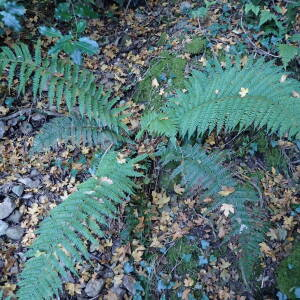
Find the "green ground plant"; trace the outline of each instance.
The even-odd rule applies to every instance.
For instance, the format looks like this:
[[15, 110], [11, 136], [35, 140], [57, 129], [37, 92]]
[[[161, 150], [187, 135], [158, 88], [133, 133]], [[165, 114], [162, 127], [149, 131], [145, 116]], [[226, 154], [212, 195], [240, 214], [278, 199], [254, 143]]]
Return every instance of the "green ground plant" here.
[[300, 243], [298, 240], [294, 246], [291, 253], [284, 259], [282, 261], [279, 266], [277, 270], [277, 282], [279, 290], [285, 294], [289, 299], [300, 299]]
[[[210, 197], [215, 200], [208, 209], [208, 214], [216, 210], [225, 215], [231, 223], [231, 230], [225, 241], [233, 239], [239, 242], [240, 250], [238, 261], [243, 279], [249, 290], [252, 271], [260, 255], [259, 245], [264, 239], [264, 233], [267, 227], [263, 210], [259, 205], [261, 201], [255, 190], [241, 185], [231, 174], [230, 170], [224, 166], [223, 158], [220, 153], [207, 153], [197, 141], [204, 135], [213, 131], [226, 133], [239, 132], [251, 128], [291, 139], [300, 137], [300, 125], [299, 121], [300, 107], [299, 99], [292, 96], [294, 91], [299, 91], [300, 86], [298, 81], [288, 78], [281, 80], [285, 73], [271, 61], [266, 63], [263, 59], [249, 58], [247, 64], [241, 62], [238, 56], [232, 61], [230, 57], [226, 57], [226, 68], [216, 60], [210, 61], [203, 71], [195, 71], [187, 82], [183, 81], [184, 75], [172, 78], [172, 66], [180, 64], [180, 70], [184, 69], [185, 62], [178, 59], [170, 54], [166, 54], [165, 60], [154, 73], [150, 72], [148, 80], [152, 80], [164, 72], [173, 80], [174, 84], [185, 85], [186, 91], [178, 90], [175, 97], [171, 97], [155, 111], [149, 111], [142, 117], [141, 130], [136, 139], [141, 138], [145, 132], [153, 136], [162, 136], [164, 141], [156, 155], [159, 159], [162, 167], [175, 163], [170, 178], [178, 177], [186, 192], [182, 197], [196, 197], [203, 199]], [[138, 164], [141, 169], [145, 169], [146, 164], [141, 163], [146, 156], [122, 159], [112, 148], [112, 142], [102, 154], [95, 157], [94, 166], [90, 169], [91, 177], [81, 184], [76, 191], [63, 202], [51, 211], [49, 216], [41, 224], [37, 238], [28, 252], [25, 267], [20, 277], [18, 296], [21, 300], [34, 300], [51, 299], [62, 291], [62, 281], [67, 275], [68, 270], [76, 275], [75, 263], [90, 259], [86, 241], [90, 243], [97, 243], [97, 237], [104, 237], [103, 231], [109, 219], [117, 216], [117, 205], [133, 193], [136, 186], [133, 178], [142, 177], [142, 173], [135, 170]], [[19, 94], [24, 94], [27, 86], [31, 85], [34, 100], [45, 92], [52, 107], [55, 102], [57, 109], [64, 103], [70, 114], [67, 118], [72, 118], [72, 113], [77, 113], [82, 118], [101, 126], [100, 134], [105, 128], [121, 136], [126, 130], [122, 124], [120, 113], [125, 109], [117, 107], [117, 100], [111, 102], [96, 83], [93, 75], [68, 61], [61, 61], [56, 57], [41, 60], [40, 47], [36, 47], [34, 58], [27, 47], [21, 44], [12, 49], [4, 46], [0, 55], [1, 69], [7, 79], [9, 89], [16, 88]], [[83, 144], [90, 138], [94, 141], [94, 136], [86, 133], [89, 128], [82, 123], [85, 129], [77, 134], [75, 139], [84, 134]], [[46, 135], [53, 126], [47, 126], [41, 134]], [[16, 87], [13, 84], [15, 76], [19, 79]], [[138, 100], [150, 101], [149, 95]], [[47, 92], [43, 87], [48, 83]], [[67, 131], [58, 138], [63, 138]]]
[[159, 82], [169, 85], [166, 91], [177, 88], [181, 88], [184, 87], [184, 74], [186, 62], [184, 59], [176, 57], [176, 56], [166, 51], [165, 51], [160, 54], [159, 58], [155, 59], [151, 64], [143, 80], [138, 84], [134, 97], [135, 102], [142, 102], [149, 103], [151, 106], [159, 108], [163, 103], [164, 96], [159, 94], [159, 89], [152, 86], [152, 82], [155, 78]]

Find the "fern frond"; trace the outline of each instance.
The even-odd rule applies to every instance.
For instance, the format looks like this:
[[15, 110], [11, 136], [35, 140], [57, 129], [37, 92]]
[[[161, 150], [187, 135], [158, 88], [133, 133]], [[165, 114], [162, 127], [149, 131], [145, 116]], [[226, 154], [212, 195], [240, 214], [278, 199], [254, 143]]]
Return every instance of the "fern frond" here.
[[138, 177], [143, 175], [134, 170], [134, 165], [146, 157], [142, 156], [132, 159], [128, 159], [127, 162], [120, 164], [117, 159], [117, 153], [113, 152], [108, 152], [96, 160], [97, 165], [92, 177], [85, 182], [79, 185], [78, 190], [72, 194], [64, 201], [50, 212], [50, 215], [42, 222], [38, 231], [38, 236], [27, 253], [29, 260], [25, 263], [25, 267], [20, 276], [19, 289], [17, 293], [18, 298], [24, 300], [32, 300], [53, 299], [54, 296], [58, 296], [62, 289], [62, 279], [66, 278], [68, 270], [75, 275], [77, 275], [74, 265], [84, 259], [89, 260], [89, 253], [86, 247], [85, 239], [91, 243], [98, 243], [97, 237], [104, 237], [103, 227], [106, 223], [107, 217], [114, 217], [117, 210], [117, 205], [122, 202], [125, 197], [133, 193], [133, 189], [136, 187], [130, 177]]
[[75, 145], [79, 145], [81, 144], [90, 146], [99, 145], [105, 148], [112, 144], [122, 141], [126, 141], [126, 139], [117, 132], [103, 125], [98, 123], [94, 120], [90, 120], [87, 118], [72, 113], [70, 116], [54, 118], [43, 126], [40, 133], [35, 136], [33, 147], [31, 149], [32, 153], [45, 151], [54, 146], [60, 141], [69, 142]]
[[[216, 154], [207, 155], [198, 145], [186, 145], [182, 147], [169, 146], [160, 152], [162, 165], [166, 165], [171, 162], [177, 162], [178, 166], [172, 171], [171, 178], [174, 178], [179, 175], [181, 176], [182, 185], [186, 186], [187, 195], [191, 196], [201, 196], [201, 199], [209, 198], [213, 199], [209, 212], [219, 208], [224, 203], [234, 206], [234, 214], [230, 214], [232, 225], [232, 229], [228, 239], [234, 236], [238, 237], [241, 251], [241, 256], [239, 261], [242, 272], [248, 281], [253, 267], [260, 253], [259, 244], [264, 240], [265, 224], [262, 218], [262, 213], [256, 209], [259, 199], [254, 191], [240, 187], [236, 181], [232, 178], [228, 169], [222, 166], [222, 159], [220, 155]], [[223, 187], [230, 187], [234, 188], [234, 192], [225, 197], [219, 194]]]
[[[47, 98], [50, 106], [55, 105], [59, 109], [63, 102], [71, 113], [75, 111], [75, 106], [79, 106], [79, 111], [82, 116], [86, 116], [91, 120], [105, 120], [107, 126], [115, 127], [121, 125], [111, 112], [110, 109], [113, 105], [108, 100], [109, 94], [105, 95], [102, 87], [98, 87], [94, 76], [90, 71], [79, 69], [78, 65], [74, 65], [71, 61], [59, 59], [55, 56], [41, 60], [41, 46], [39, 41], [35, 47], [34, 57], [32, 57], [28, 48], [25, 44], [17, 44], [11, 49], [8, 47], [1, 47], [0, 60], [0, 73], [8, 72], [7, 78], [9, 90], [13, 85], [14, 79], [18, 79], [15, 87], [19, 95], [24, 94], [26, 85], [32, 80], [33, 99], [36, 100], [37, 96], [47, 92]], [[112, 103], [117, 103], [115, 98]]]
[[[227, 65], [224, 69], [217, 61], [207, 67], [205, 72], [194, 71], [192, 76], [186, 84], [187, 94], [179, 91], [177, 97], [170, 98], [163, 112], [163, 116], [159, 114], [159, 118], [166, 118], [178, 128], [178, 133], [182, 136], [202, 135], [215, 129], [219, 132], [223, 129], [228, 132], [238, 129], [240, 131], [251, 126], [257, 129], [265, 128], [269, 134], [275, 133], [281, 136], [300, 138], [300, 123], [299, 119], [300, 109], [300, 99], [292, 97], [293, 91], [300, 92], [300, 85], [297, 80], [284, 78], [285, 73], [272, 62], [265, 63], [263, 59], [255, 60], [250, 58], [247, 64], [243, 68], [238, 60], [234, 65], [227, 59]], [[168, 133], [163, 126], [155, 127], [154, 133], [159, 132]], [[157, 118], [146, 116], [153, 123], [157, 122]], [[151, 130], [153, 126], [149, 122], [147, 127]]]

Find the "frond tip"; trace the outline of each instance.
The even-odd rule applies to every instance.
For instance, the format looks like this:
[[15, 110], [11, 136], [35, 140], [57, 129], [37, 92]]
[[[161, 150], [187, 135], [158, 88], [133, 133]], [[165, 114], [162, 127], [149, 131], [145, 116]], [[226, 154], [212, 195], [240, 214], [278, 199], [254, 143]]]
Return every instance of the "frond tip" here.
[[146, 156], [141, 156], [134, 159], [129, 159], [125, 162], [122, 160], [121, 168], [116, 152], [108, 152], [95, 161], [98, 162], [92, 177], [85, 182], [78, 186], [78, 190], [72, 194], [64, 201], [50, 212], [50, 215], [42, 222], [38, 232], [38, 236], [27, 253], [29, 260], [25, 263], [25, 267], [20, 276], [19, 289], [17, 295], [19, 299], [26, 300], [32, 300], [53, 299], [53, 295], [58, 296], [62, 288], [62, 280], [67, 277], [69, 271], [75, 275], [77, 275], [74, 265], [84, 259], [89, 260], [89, 253], [86, 246], [85, 240], [91, 243], [98, 244], [98, 237], [104, 237], [103, 227], [106, 223], [107, 218], [113, 218], [117, 210], [116, 204], [120, 204], [126, 195], [130, 195], [135, 187], [134, 182], [129, 178], [142, 176], [140, 173], [134, 170], [134, 166]]

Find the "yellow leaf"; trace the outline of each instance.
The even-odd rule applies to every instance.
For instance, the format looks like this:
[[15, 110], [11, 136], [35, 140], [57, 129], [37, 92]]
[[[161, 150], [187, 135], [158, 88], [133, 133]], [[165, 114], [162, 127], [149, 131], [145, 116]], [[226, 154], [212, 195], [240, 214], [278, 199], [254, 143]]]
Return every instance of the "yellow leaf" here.
[[154, 191], [152, 191], [152, 194], [153, 202], [156, 206], [157, 204], [159, 208], [161, 208], [170, 201], [170, 197], [167, 196], [165, 192], [159, 193], [158, 193]]
[[189, 278], [184, 279], [184, 286], [186, 287], [190, 287], [194, 285], [194, 280], [192, 278], [188, 277]]
[[234, 214], [234, 206], [230, 204], [223, 203], [220, 209], [220, 211], [223, 211], [223, 214], [227, 217], [229, 216], [230, 212], [233, 214]]
[[235, 191], [234, 187], [230, 187], [222, 186], [222, 190], [219, 192], [217, 193], [220, 195], [225, 197], [229, 195]]
[[175, 193], [180, 194], [178, 195], [182, 195], [184, 192], [184, 187], [183, 189], [180, 185], [174, 184], [174, 189]]
[[268, 256], [273, 256], [273, 253], [270, 247], [264, 242], [263, 242], [259, 244], [261, 252], [262, 252]]
[[156, 78], [155, 77], [152, 81], [152, 87], [157, 88], [159, 87], [159, 84]]
[[242, 98], [246, 96], [249, 92], [249, 90], [250, 89], [241, 87], [239, 94]]
[[280, 79], [280, 83], [284, 83], [286, 80], [288, 75], [287, 74], [283, 74]]
[[135, 262], [138, 262], [142, 260], [142, 256], [145, 249], [146, 248], [142, 245], [138, 246], [132, 253], [132, 257], [133, 257]]

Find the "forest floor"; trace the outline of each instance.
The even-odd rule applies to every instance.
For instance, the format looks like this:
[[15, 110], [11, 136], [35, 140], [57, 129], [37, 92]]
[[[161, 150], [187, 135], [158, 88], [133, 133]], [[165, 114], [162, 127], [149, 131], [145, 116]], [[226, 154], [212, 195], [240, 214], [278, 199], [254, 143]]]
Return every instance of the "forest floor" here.
[[[291, 249], [300, 232], [300, 144], [266, 136], [260, 132], [242, 135], [218, 136], [214, 132], [204, 139], [204, 147], [208, 150], [231, 150], [226, 163], [234, 171], [236, 178], [254, 187], [260, 196], [270, 223], [265, 242], [261, 243], [261, 256], [251, 283], [252, 289], [244, 282], [237, 264], [237, 243], [233, 240], [228, 244], [222, 243], [230, 226], [226, 217], [217, 213], [210, 218], [204, 217], [205, 207], [194, 199], [179, 200], [183, 189], [177, 184], [164, 190], [158, 189], [158, 182], [168, 183], [168, 174], [162, 172], [155, 159], [143, 182], [139, 182], [141, 188], [135, 197], [119, 208], [119, 218], [112, 221], [106, 232], [109, 239], [101, 240], [99, 247], [89, 246], [92, 264], [76, 265], [81, 278], [70, 277], [64, 284], [65, 292], [60, 299], [182, 299], [186, 300], [201, 299], [284, 299], [276, 284], [276, 271], [280, 262]], [[114, 5], [106, 9], [106, 15], [99, 19], [91, 19], [86, 33], [102, 45], [100, 54], [84, 58], [84, 67], [92, 71], [106, 90], [112, 90], [112, 96], [119, 96], [122, 104], [126, 103], [131, 114], [125, 121], [134, 136], [138, 130], [140, 117], [144, 110], [158, 106], [177, 88], [183, 89], [182, 80], [190, 75], [192, 69], [201, 69], [212, 54], [221, 60], [226, 53], [241, 55], [245, 60], [251, 55], [273, 59], [270, 51], [257, 41], [253, 42], [251, 35], [241, 24], [243, 8], [239, 1], [217, 1], [204, 19], [191, 18], [184, 10], [199, 6], [199, 2], [154, 1], [148, 0], [147, 5], [134, 9], [121, 9]], [[0, 236], [0, 287], [8, 294], [13, 295], [17, 288], [17, 278], [24, 265], [24, 254], [36, 236], [36, 228], [50, 210], [75, 190], [77, 185], [88, 177], [88, 168], [94, 149], [90, 147], [77, 147], [61, 143], [58, 148], [43, 154], [28, 155], [34, 136], [45, 122], [51, 118], [52, 110], [43, 98], [35, 105], [32, 101], [30, 91], [21, 99], [7, 93], [4, 80], [1, 85], [0, 120], [0, 205], [4, 203], [11, 207], [11, 214], [2, 220], [9, 226], [5, 234]], [[38, 35], [38, 25], [53, 21], [43, 4], [37, 4], [26, 15], [24, 29], [18, 37], [8, 30], [3, 39], [3, 44], [12, 45], [18, 39], [28, 44]], [[135, 146], [138, 153], [154, 153], [159, 141], [147, 136]], [[44, 51], [53, 43], [53, 39], [42, 38]], [[295, 61], [290, 70], [296, 77], [299, 70], [299, 62]], [[284, 2], [274, 0], [279, 7], [284, 7]], [[39, 113], [36, 109], [48, 110], [48, 114]], [[294, 29], [300, 31], [300, 25]]]

